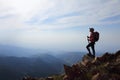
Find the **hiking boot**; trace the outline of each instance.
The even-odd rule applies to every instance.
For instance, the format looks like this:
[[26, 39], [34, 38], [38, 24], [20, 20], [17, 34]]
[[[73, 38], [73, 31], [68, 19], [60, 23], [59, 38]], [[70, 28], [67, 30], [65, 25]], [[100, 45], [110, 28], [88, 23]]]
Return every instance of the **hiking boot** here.
[[86, 55], [91, 56], [91, 54], [89, 53]]
[[95, 55], [91, 55], [92, 58], [95, 58]]

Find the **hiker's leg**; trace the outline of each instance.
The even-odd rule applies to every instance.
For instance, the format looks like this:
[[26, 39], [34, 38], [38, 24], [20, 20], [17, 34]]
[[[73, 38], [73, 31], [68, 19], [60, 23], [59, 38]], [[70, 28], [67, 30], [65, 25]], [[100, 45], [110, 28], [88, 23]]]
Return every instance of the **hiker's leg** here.
[[86, 47], [90, 55], [91, 55], [91, 52], [89, 46], [90, 48], [91, 44], [90, 42]]
[[92, 42], [91, 46], [93, 54], [94, 57], [95, 55], [95, 49], [94, 45], [95, 47], [95, 42]]

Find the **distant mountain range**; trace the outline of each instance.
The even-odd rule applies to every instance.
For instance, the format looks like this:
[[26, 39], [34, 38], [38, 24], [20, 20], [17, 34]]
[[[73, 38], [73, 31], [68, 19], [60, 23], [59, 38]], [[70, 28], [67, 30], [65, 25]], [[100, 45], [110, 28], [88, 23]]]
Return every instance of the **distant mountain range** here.
[[[6, 46], [0, 45], [0, 56], [1, 54], [0, 59], [0, 80], [17, 80], [21, 78], [25, 75], [29, 75], [33, 77], [37, 76], [38, 77], [42, 77], [49, 76], [53, 74], [59, 74], [63, 72], [64, 71], [63, 68], [63, 64], [67, 64], [70, 65], [80, 60], [81, 60], [83, 54], [79, 52], [61, 52], [57, 53], [57, 52], [53, 54], [46, 51], [45, 53], [41, 50], [41, 54], [40, 51], [32, 50], [18, 47], [12, 46], [13, 47], [9, 46]], [[29, 56], [27, 55], [30, 54]], [[26, 56], [24, 57], [21, 56]]]
[[0, 45], [0, 55], [3, 56], [10, 56], [23, 57], [29, 57], [35, 54], [41, 53], [45, 53], [46, 52], [42, 50], [32, 49], [20, 47], [11, 45]]
[[58, 57], [56, 58], [61, 59], [66, 62], [70, 65], [71, 65], [78, 62], [79, 61], [81, 61], [82, 57], [85, 53], [83, 52], [63, 52], [65, 53], [55, 55], [55, 57]]
[[[56, 74], [60, 72], [61, 72], [62, 66], [64, 63], [63, 64], [61, 60], [60, 62], [60, 60], [50, 56], [47, 56], [46, 61], [44, 60], [46, 59], [42, 60], [41, 58], [28, 58], [12, 57], [0, 57], [0, 80], [17, 80], [17, 79], [22, 77], [23, 75], [28, 74], [32, 76], [39, 76], [44, 77], [52, 74]], [[49, 59], [47, 62], [47, 58]]]

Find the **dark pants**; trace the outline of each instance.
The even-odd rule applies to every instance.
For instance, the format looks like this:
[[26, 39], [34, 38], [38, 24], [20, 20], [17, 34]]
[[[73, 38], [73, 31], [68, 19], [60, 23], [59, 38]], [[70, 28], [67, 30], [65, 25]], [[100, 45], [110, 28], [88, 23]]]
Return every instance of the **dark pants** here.
[[90, 46], [91, 47], [93, 54], [94, 57], [95, 55], [95, 49], [94, 45], [95, 47], [95, 42], [90, 42], [86, 47], [90, 55], [92, 55], [90, 50]]

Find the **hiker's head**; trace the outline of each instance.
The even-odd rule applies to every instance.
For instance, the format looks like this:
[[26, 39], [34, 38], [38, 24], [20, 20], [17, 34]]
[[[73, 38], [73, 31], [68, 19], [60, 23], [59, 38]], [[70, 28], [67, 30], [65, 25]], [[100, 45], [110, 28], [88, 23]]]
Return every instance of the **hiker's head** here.
[[89, 28], [90, 32], [94, 32], [94, 28]]

